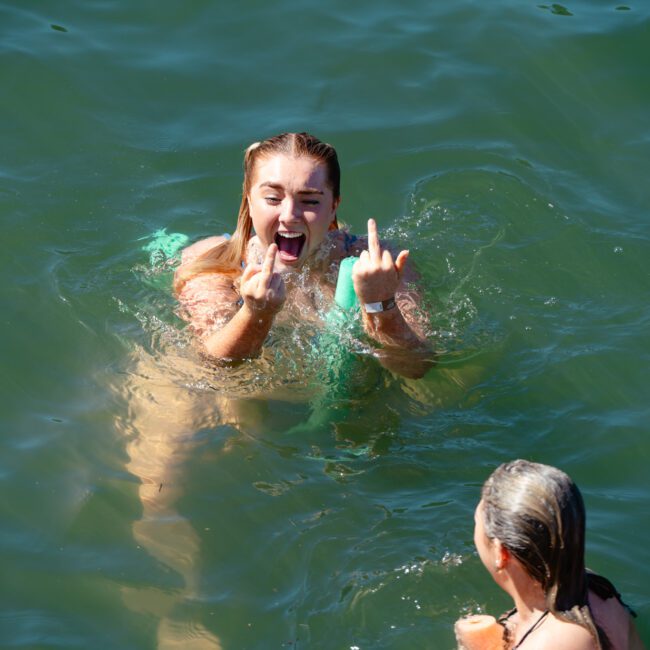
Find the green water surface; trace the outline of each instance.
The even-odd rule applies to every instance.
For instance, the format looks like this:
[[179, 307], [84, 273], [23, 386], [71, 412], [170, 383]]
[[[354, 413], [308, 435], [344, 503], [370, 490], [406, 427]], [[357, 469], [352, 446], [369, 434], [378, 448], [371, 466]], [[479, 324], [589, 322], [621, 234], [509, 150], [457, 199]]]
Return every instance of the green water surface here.
[[[638, 0], [625, 6], [599, 0], [544, 5], [522, 0], [268, 2], [16, 1], [0, 4], [0, 153], [2, 413], [0, 468], [0, 644], [3, 648], [374, 649], [453, 649], [453, 621], [466, 612], [501, 613], [509, 604], [481, 565], [472, 544], [473, 513], [481, 484], [499, 463], [519, 456], [556, 465], [572, 475], [583, 491], [588, 509], [587, 564], [610, 577], [637, 612], [642, 637], [650, 640], [649, 416], [650, 308], [650, 82], [650, 4]], [[337, 394], [317, 426], [296, 436], [287, 431], [309, 419], [314, 375], [308, 332], [275, 334], [267, 357], [231, 370], [208, 370], [193, 356], [168, 287], [170, 273], [152, 272], [142, 238], [162, 228], [195, 238], [232, 231], [240, 198], [242, 152], [249, 143], [285, 130], [308, 130], [337, 146], [343, 170], [341, 217], [357, 233], [373, 215], [385, 237], [408, 249], [421, 275], [440, 364], [419, 382], [393, 377], [363, 353], [345, 395]]]

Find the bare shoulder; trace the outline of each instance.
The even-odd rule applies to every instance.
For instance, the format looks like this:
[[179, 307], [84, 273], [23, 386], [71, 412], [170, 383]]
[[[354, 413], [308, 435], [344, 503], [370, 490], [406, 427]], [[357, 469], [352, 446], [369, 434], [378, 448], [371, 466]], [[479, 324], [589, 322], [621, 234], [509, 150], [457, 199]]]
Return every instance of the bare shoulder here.
[[597, 645], [595, 640], [589, 631], [578, 624], [566, 622], [549, 615], [548, 621], [537, 631], [527, 639], [527, 645], [530, 639], [530, 650], [597, 650]]
[[181, 256], [181, 264], [187, 264], [193, 261], [198, 257], [212, 248], [227, 241], [227, 237], [223, 236], [212, 236], [198, 241], [183, 249]]
[[189, 279], [182, 287], [178, 295], [180, 309], [179, 313], [190, 325], [193, 331], [201, 337], [225, 325], [230, 318], [237, 312], [240, 306], [240, 298], [237, 287], [237, 279], [229, 275], [218, 273], [201, 273]]

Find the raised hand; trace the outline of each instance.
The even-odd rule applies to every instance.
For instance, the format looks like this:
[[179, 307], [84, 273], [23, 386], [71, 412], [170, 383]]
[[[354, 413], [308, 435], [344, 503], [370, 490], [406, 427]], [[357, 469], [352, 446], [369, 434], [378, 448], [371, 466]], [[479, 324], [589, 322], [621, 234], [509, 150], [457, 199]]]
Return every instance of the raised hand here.
[[377, 227], [374, 219], [368, 219], [368, 249], [363, 251], [354, 266], [352, 275], [355, 290], [360, 302], [365, 303], [380, 302], [394, 297], [401, 280], [402, 274], [409, 254], [409, 250], [402, 250], [394, 261], [389, 249], [382, 250], [377, 232]]
[[286, 290], [283, 278], [279, 273], [273, 271], [275, 260], [278, 251], [277, 244], [270, 244], [261, 266], [257, 264], [250, 264], [245, 268], [241, 278], [240, 293], [245, 305], [252, 312], [267, 315], [273, 315], [281, 310], [286, 298]]

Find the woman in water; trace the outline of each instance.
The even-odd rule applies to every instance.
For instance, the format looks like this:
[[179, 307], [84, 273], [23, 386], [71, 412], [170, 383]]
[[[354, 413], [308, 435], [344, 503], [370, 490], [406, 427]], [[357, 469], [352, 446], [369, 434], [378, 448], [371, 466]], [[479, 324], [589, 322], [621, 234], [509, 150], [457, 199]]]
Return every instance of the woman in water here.
[[340, 170], [335, 148], [306, 133], [285, 133], [251, 145], [245, 152], [242, 200], [236, 229], [231, 238], [215, 236], [199, 241], [183, 251], [181, 264], [177, 270], [174, 285], [185, 317], [200, 340], [205, 354], [213, 360], [240, 360], [258, 355], [274, 323], [278, 321], [320, 320], [316, 296], [325, 296], [331, 305], [339, 262], [347, 256], [359, 256], [353, 268], [354, 289], [361, 305], [363, 330], [375, 344], [380, 364], [407, 377], [421, 377], [432, 364], [431, 352], [417, 315], [418, 296], [405, 283], [411, 278], [406, 267], [408, 251], [401, 251], [396, 257], [379, 241], [375, 220], [369, 219], [367, 241], [358, 239], [338, 227], [337, 212], [340, 201]]
[[557, 468], [520, 459], [499, 466], [483, 485], [481, 500], [476, 508], [474, 540], [481, 560], [499, 586], [513, 598], [515, 608], [499, 620], [505, 627], [505, 648], [528, 650], [644, 650], [628, 608], [623, 604], [617, 591], [609, 581], [586, 570], [584, 562], [585, 530], [585, 510], [580, 492], [569, 476]]
[[[181, 579], [180, 587], [172, 590], [124, 588], [124, 599], [135, 611], [145, 611], [158, 618], [158, 648], [180, 647], [219, 650], [223, 644], [213, 628], [186, 616], [202, 588], [201, 548], [204, 535], [177, 508], [185, 492], [187, 462], [199, 462], [197, 451], [208, 439], [197, 432], [214, 431], [210, 445], [210, 464], [217, 454], [238, 456], [239, 450], [269, 428], [268, 416], [274, 404], [305, 401], [315, 394], [303, 371], [320, 365], [328, 340], [335, 349], [341, 338], [335, 318], [331, 319], [329, 336], [319, 337], [318, 356], [300, 353], [299, 346], [324, 324], [322, 316], [331, 307], [340, 260], [348, 256], [358, 256], [353, 276], [359, 302], [366, 303], [360, 320], [381, 363], [406, 376], [422, 376], [431, 363], [431, 353], [418, 318], [419, 297], [407, 284], [410, 280], [406, 250], [394, 257], [378, 240], [375, 222], [370, 220], [368, 241], [360, 241], [338, 227], [336, 213], [340, 200], [340, 173], [335, 149], [306, 134], [284, 134], [249, 147], [245, 154], [243, 195], [237, 227], [232, 237], [210, 237], [185, 249], [174, 282], [182, 310], [201, 343], [201, 354], [215, 361], [263, 356], [259, 364], [218, 370], [197, 359], [193, 349], [177, 345], [175, 336], [157, 338], [153, 353], [138, 345], [133, 352], [133, 363], [117, 388], [126, 408], [116, 424], [127, 442], [128, 471], [137, 478], [142, 517], [132, 522], [136, 543]], [[282, 354], [275, 356], [271, 345], [278, 341]], [[270, 332], [268, 355], [260, 355]], [[359, 376], [366, 380], [365, 363]], [[293, 335], [284, 337], [283, 328]]]

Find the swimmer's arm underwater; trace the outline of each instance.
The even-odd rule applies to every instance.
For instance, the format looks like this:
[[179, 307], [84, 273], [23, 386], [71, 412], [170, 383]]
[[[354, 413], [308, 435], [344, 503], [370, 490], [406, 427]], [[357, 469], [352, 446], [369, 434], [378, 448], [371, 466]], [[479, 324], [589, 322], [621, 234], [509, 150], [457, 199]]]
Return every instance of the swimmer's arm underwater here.
[[[362, 306], [362, 320], [365, 332], [383, 347], [377, 354], [380, 363], [388, 369], [408, 378], [421, 378], [434, 364], [433, 350], [420, 329], [414, 316], [415, 310], [408, 308], [415, 298], [412, 291], [405, 291], [403, 282], [408, 251], [401, 251], [394, 260], [391, 252], [387, 249], [382, 250], [378, 236], [376, 222], [372, 219], [368, 219], [368, 250], [363, 251], [353, 269], [353, 280], [355, 291]], [[366, 303], [379, 303], [395, 298], [395, 306], [385, 311], [369, 314], [363, 306]]]
[[398, 297], [396, 307], [390, 310], [378, 313], [370, 314], [363, 312], [363, 325], [367, 334], [382, 346], [376, 353], [378, 361], [386, 368], [402, 376], [413, 379], [418, 379], [424, 376], [429, 369], [435, 365], [435, 356], [432, 348], [428, 341], [411, 326], [405, 317], [402, 300]]

